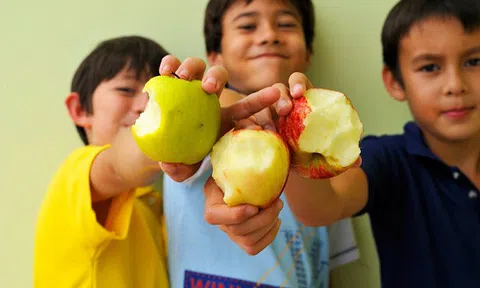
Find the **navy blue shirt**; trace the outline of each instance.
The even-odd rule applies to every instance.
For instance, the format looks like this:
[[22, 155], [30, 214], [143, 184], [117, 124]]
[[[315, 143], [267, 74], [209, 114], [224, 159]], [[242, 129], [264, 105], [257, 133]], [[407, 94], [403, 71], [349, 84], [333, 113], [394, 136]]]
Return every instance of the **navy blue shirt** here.
[[415, 123], [406, 123], [403, 135], [367, 137], [361, 143], [363, 167], [368, 179], [369, 200], [366, 207], [361, 213], [369, 213], [380, 262], [382, 288], [398, 287], [443, 287], [476, 288], [480, 287], [480, 194], [478, 189], [458, 168], [448, 166], [432, 153], [424, 141], [421, 131]]

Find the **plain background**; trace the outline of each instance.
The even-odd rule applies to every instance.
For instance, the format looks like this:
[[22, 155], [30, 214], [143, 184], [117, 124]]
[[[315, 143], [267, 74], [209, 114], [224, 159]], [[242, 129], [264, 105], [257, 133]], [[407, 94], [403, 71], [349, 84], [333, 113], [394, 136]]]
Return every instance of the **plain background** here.
[[[55, 171], [71, 150], [82, 145], [69, 118], [63, 102], [69, 91], [71, 77], [82, 59], [90, 52], [99, 41], [112, 37], [136, 34], [151, 38], [159, 42], [171, 53], [183, 59], [189, 56], [205, 58], [202, 29], [206, 0], [138, 0], [132, 1], [116, 0], [90, 0], [74, 1], [66, 0], [24, 1], [2, 0], [0, 4], [0, 70], [1, 170], [2, 196], [0, 204], [0, 287], [32, 287], [32, 268], [34, 228], [38, 209], [49, 182]], [[396, 0], [315, 0], [317, 22], [313, 61], [308, 74], [315, 86], [339, 90], [345, 92], [358, 110], [365, 127], [365, 135], [402, 132], [403, 123], [411, 118], [405, 104], [396, 102], [387, 95], [381, 81], [381, 56], [380, 33], [384, 18]], [[358, 240], [361, 246], [362, 260], [338, 269], [333, 273], [333, 287], [379, 287], [377, 256], [373, 244], [368, 219], [364, 217], [354, 221]]]

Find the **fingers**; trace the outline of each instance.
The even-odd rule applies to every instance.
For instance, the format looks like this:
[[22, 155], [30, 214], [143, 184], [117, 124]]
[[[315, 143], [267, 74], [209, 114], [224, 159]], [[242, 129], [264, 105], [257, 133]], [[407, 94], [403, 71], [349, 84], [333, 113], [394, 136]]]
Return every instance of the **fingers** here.
[[270, 244], [275, 238], [279, 230], [281, 222], [278, 218], [279, 213], [283, 207], [283, 203], [279, 198], [275, 201], [267, 208], [260, 210], [256, 207], [249, 205], [241, 205], [233, 207], [228, 207], [223, 201], [223, 193], [211, 176], [207, 181], [204, 187], [205, 201], [205, 212], [204, 217], [207, 222], [213, 225], [218, 225], [230, 238], [233, 241], [249, 254], [253, 255], [257, 254]]
[[309, 89], [314, 87], [313, 86], [309, 79], [303, 73], [295, 72], [289, 78], [290, 95], [294, 98], [297, 98], [303, 96], [304, 92]]
[[216, 93], [219, 97], [223, 89], [227, 82], [228, 78], [228, 72], [224, 67], [220, 66], [213, 66], [208, 69], [203, 78], [202, 83], [202, 88], [208, 93]]
[[243, 129], [258, 130], [262, 130], [262, 127], [257, 124], [254, 118], [255, 117], [249, 117], [249, 118], [238, 121], [235, 126], [236, 129]]
[[273, 87], [277, 88], [280, 92], [280, 100], [275, 103], [274, 107], [277, 114], [279, 117], [285, 116], [289, 114], [292, 108], [292, 105], [290, 93], [288, 87], [283, 84], [279, 83], [273, 85]]
[[[224, 225], [224, 228], [231, 234], [237, 236], [243, 236], [260, 231], [264, 231], [263, 236], [270, 230], [277, 219], [280, 212], [283, 207], [283, 202], [279, 199], [278, 199], [268, 207], [259, 211], [257, 214], [240, 223], [236, 224]], [[254, 242], [258, 242], [259, 238]], [[264, 229], [268, 227], [268, 229]]]
[[257, 92], [251, 94], [239, 101], [227, 107], [222, 109], [222, 135], [227, 132], [232, 128], [237, 120], [245, 119], [264, 109], [268, 108], [269, 106], [274, 104], [279, 99], [280, 95], [280, 91], [273, 87], [269, 87], [261, 90]]
[[241, 223], [258, 213], [259, 209], [257, 207], [250, 205], [241, 205], [233, 207], [230, 207], [223, 202], [223, 192], [216, 184], [213, 178], [211, 176], [207, 181], [204, 187], [205, 203], [205, 208], [204, 217], [207, 222], [213, 225], [228, 225]]
[[[227, 233], [231, 240], [241, 247], [244, 251], [250, 255], [255, 255], [264, 250], [267, 246], [271, 244], [275, 238], [280, 228], [281, 220], [277, 219], [271, 229], [264, 233], [264, 231], [257, 231], [249, 235], [245, 236], [235, 236]], [[255, 239], [259, 239], [256, 243]]]
[[178, 68], [181, 64], [180, 60], [175, 57], [176, 56], [170, 55], [166, 55], [168, 56], [163, 57], [161, 63], [160, 62], [159, 73], [160, 75], [167, 76], [171, 75], [172, 72], [176, 72]]
[[276, 131], [276, 130], [273, 117], [270, 108], [267, 108], [255, 114], [255, 118], [257, 125], [258, 126], [266, 130]]
[[170, 76], [172, 72], [176, 74], [179, 78], [184, 79], [189, 81], [195, 79], [199, 80], [202, 78], [206, 68], [206, 64], [202, 59], [198, 58], [191, 57], [186, 59], [182, 62], [173, 55], [167, 55], [162, 59], [159, 70], [160, 75]]
[[165, 174], [166, 174], [173, 180], [177, 182], [182, 182], [187, 179], [194, 175], [201, 165], [201, 162], [191, 165], [172, 163], [160, 163], [160, 166]]

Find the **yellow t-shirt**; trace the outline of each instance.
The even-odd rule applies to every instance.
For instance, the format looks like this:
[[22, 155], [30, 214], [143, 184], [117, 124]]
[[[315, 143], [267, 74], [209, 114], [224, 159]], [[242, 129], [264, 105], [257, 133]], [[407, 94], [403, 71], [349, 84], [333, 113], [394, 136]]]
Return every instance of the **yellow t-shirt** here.
[[34, 284], [35, 288], [74, 287], [110, 287], [121, 288], [126, 287], [159, 288], [168, 287], [165, 247], [164, 248], [160, 195], [151, 188], [144, 188], [120, 195], [112, 200], [105, 226], [100, 225], [92, 208], [89, 175], [93, 160], [105, 147], [97, 147], [87, 146], [76, 150], [68, 157], [52, 181], [39, 212], [35, 241], [34, 270]]

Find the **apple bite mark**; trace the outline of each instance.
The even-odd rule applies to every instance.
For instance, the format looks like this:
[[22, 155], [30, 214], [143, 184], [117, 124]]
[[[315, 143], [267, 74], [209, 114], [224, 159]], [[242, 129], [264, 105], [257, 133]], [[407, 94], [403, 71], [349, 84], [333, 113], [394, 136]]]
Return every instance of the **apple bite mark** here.
[[207, 156], [217, 139], [221, 123], [221, 107], [216, 93], [209, 94], [204, 91], [199, 80], [184, 80], [173, 74], [176, 77], [166, 76], [157, 76], [152, 78], [146, 83], [143, 91], [147, 92], [149, 99], [143, 112], [132, 127], [132, 133], [139, 148], [146, 156], [155, 161], [173, 163], [194, 164], [199, 162]]
[[281, 137], [275, 132], [264, 130], [244, 130], [231, 131], [226, 134], [214, 145], [211, 155], [211, 161], [213, 168], [212, 176], [215, 180], [217, 184], [224, 192], [224, 201], [227, 205], [232, 206], [243, 204], [249, 204], [262, 207], [266, 207], [274, 201], [280, 196], [286, 182], [289, 171], [290, 157], [288, 147]]
[[293, 110], [287, 117], [280, 118], [277, 123], [279, 132], [289, 145], [292, 155], [292, 169], [302, 176], [308, 178], [317, 179], [333, 177], [343, 172], [354, 164], [360, 155], [359, 141], [364, 129], [356, 111], [346, 96], [342, 93], [330, 90], [313, 88], [306, 91], [303, 97], [293, 100]]

